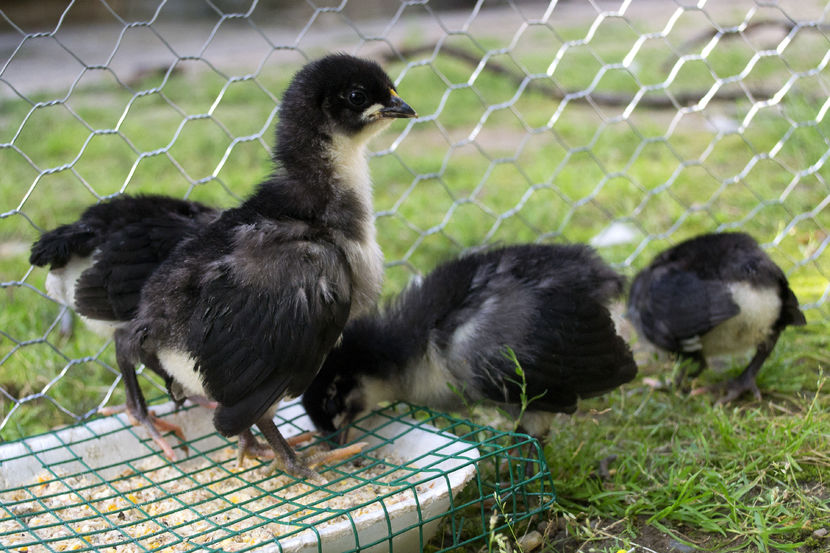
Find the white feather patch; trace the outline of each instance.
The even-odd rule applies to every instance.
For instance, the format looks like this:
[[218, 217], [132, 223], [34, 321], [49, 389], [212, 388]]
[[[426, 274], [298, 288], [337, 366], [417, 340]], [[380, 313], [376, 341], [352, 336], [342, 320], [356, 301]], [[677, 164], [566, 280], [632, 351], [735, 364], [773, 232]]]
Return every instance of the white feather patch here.
[[681, 340], [680, 341], [682, 351], [689, 352], [700, 351], [703, 347], [700, 336], [693, 336], [693, 337]]
[[[50, 271], [47, 275], [45, 283], [47, 294], [52, 298], [77, 312], [77, 306], [75, 302], [75, 290], [77, 283], [83, 272], [92, 266], [94, 262], [94, 257], [97, 253], [97, 249], [92, 255], [84, 257], [71, 256], [68, 262], [64, 267]], [[125, 322], [98, 320], [89, 318], [79, 314], [79, 318], [83, 321], [88, 328], [97, 334], [106, 338], [111, 337], [116, 329], [126, 324]]]
[[93, 265], [93, 259], [96, 252], [92, 255], [84, 257], [71, 256], [68, 262], [64, 267], [50, 271], [47, 275], [45, 286], [48, 295], [52, 298], [68, 306], [74, 310], [76, 307], [74, 299], [75, 297], [75, 286], [82, 273]]
[[372, 117], [384, 107], [381, 103], [375, 103], [370, 106], [362, 112], [361, 117], [364, 121], [370, 121], [375, 117]]
[[365, 141], [377, 132], [377, 125], [373, 123], [356, 136], [334, 135], [330, 156], [341, 186], [354, 192], [365, 211], [364, 216], [361, 222], [363, 241], [346, 240], [342, 245], [353, 274], [358, 275], [361, 286], [355, 288], [350, 313], [350, 320], [363, 314], [375, 305], [380, 294], [383, 280], [383, 256], [376, 239], [376, 229], [374, 223], [372, 188], [365, 148]]
[[452, 335], [449, 351], [450, 357], [464, 358], [470, 354], [470, 348], [474, 345], [476, 340], [480, 335], [480, 329], [488, 327], [491, 320], [498, 311], [500, 306], [499, 298], [491, 296], [486, 299], [482, 303], [477, 311], [469, 316], [468, 320], [456, 328]]
[[780, 315], [781, 307], [781, 300], [776, 288], [759, 288], [743, 282], [736, 282], [728, 285], [734, 302], [738, 305], [740, 310], [739, 314], [725, 321], [701, 337], [704, 356], [738, 353], [754, 348], [768, 337], [773, 325]]
[[188, 395], [198, 395], [207, 396], [200, 374], [195, 369], [195, 360], [186, 353], [172, 349], [160, 349], [158, 352], [158, 358], [163, 369], [184, 388]]
[[400, 372], [397, 378], [378, 379], [364, 376], [357, 387], [363, 391], [366, 407], [370, 409], [383, 402], [399, 400], [403, 400], [418, 404], [428, 405], [436, 409], [455, 410], [462, 401], [452, 389], [467, 392], [475, 400], [479, 399], [475, 391], [466, 389], [465, 382], [472, 382], [471, 368], [468, 363], [460, 362], [450, 367], [447, 359], [434, 345], [430, 345], [425, 356], [415, 359], [413, 363]]

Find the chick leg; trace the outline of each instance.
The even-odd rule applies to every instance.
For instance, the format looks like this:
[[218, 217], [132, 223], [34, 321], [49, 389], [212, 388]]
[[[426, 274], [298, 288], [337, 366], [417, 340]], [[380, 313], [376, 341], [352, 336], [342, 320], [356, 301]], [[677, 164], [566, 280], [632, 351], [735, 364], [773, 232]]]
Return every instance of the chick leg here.
[[761, 394], [756, 382], [756, 377], [761, 367], [772, 351], [777, 342], [781, 332], [775, 329], [772, 334], [763, 342], [759, 345], [754, 356], [741, 374], [734, 379], [729, 381], [725, 386], [727, 393], [716, 402], [723, 405], [736, 399], [746, 392], [752, 392], [756, 400], [761, 400]]
[[[124, 352], [123, 339], [119, 330], [115, 332], [116, 358], [125, 388], [126, 396], [125, 410], [130, 421], [134, 426], [143, 425], [148, 432], [151, 438], [159, 447], [167, 458], [172, 461], [176, 460], [175, 452], [162, 436], [161, 432], [174, 432], [180, 440], [184, 441], [184, 435], [181, 427], [160, 419], [147, 409], [146, 403], [138, 383], [133, 363]], [[98, 411], [104, 414], [118, 412], [112, 408], [104, 408]]]
[[207, 409], [215, 409], [219, 406], [218, 402], [211, 400], [204, 396], [200, 395], [188, 395], [182, 386], [171, 377], [162, 369], [157, 357], [153, 355], [146, 358], [145, 363], [146, 366], [164, 378], [166, 387], [168, 394], [175, 404], [176, 410], [180, 409], [184, 404], [187, 401]]
[[[262, 426], [258, 424], [269, 443], [265, 445], [258, 441], [249, 428], [240, 435], [237, 454], [237, 464], [241, 467], [246, 457], [254, 457], [276, 459], [272, 469], [283, 468], [279, 466], [278, 448], [272, 447], [271, 442]], [[295, 462], [310, 469], [321, 465], [333, 463], [350, 458], [360, 453], [368, 445], [367, 441], [356, 443], [315, 454], [301, 460], [297, 458]], [[296, 452], [292, 449], [301, 443], [311, 440], [315, 434], [311, 432], [304, 432], [297, 435], [292, 436], [284, 440], [292, 454], [296, 457]], [[282, 438], [272, 420], [268, 419], [279, 437]], [[302, 473], [297, 474], [288, 469], [285, 471], [298, 476], [306, 477]], [[265, 421], [266, 426], [270, 425]]]
[[273, 450], [275, 456], [275, 460], [270, 469], [272, 471], [280, 469], [287, 473], [300, 478], [309, 480], [315, 483], [324, 484], [327, 482], [320, 474], [310, 468], [299, 458], [294, 450], [281, 434], [270, 416], [266, 414], [259, 419], [256, 423], [265, 438]]
[[69, 308], [65, 308], [63, 312], [61, 313], [60, 318], [59, 334], [63, 337], [68, 338], [72, 337], [74, 333], [74, 318], [72, 312]]
[[685, 352], [678, 355], [679, 370], [674, 382], [675, 389], [682, 390], [685, 394], [690, 391], [684, 387], [685, 378], [696, 378], [707, 366], [706, 359], [700, 351], [688, 353]]

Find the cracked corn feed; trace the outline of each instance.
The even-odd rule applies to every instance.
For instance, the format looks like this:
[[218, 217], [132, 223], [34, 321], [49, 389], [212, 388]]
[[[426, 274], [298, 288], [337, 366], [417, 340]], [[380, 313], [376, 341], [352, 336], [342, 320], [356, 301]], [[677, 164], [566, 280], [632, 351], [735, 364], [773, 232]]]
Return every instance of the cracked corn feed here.
[[419, 480], [418, 470], [395, 458], [374, 459], [364, 456], [325, 470], [322, 474], [330, 483], [320, 487], [303, 483], [282, 474], [267, 475], [264, 464], [253, 460], [243, 469], [237, 469], [234, 448], [226, 447], [209, 454], [170, 465], [156, 457], [124, 465], [119, 475], [106, 481], [92, 473], [76, 476], [44, 473], [30, 486], [0, 493], [0, 534], [5, 536], [4, 547], [25, 552], [88, 550], [120, 552], [145, 551], [192, 551], [200, 549], [242, 550], [306, 531], [346, 521], [412, 498], [421, 489], [413, 484]]

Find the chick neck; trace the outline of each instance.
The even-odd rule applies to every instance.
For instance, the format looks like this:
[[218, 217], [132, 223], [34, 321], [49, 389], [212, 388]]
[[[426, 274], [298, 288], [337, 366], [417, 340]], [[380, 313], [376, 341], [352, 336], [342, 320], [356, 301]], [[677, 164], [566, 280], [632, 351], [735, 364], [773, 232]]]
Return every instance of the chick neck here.
[[[362, 221], [373, 220], [372, 189], [367, 156], [367, 141], [386, 126], [386, 122], [369, 124], [358, 133], [346, 134], [318, 108], [314, 110], [306, 106], [283, 105], [284, 114], [277, 127], [277, 143], [272, 154], [277, 168], [250, 200], [260, 212], [267, 209], [267, 215], [278, 217], [290, 217], [305, 220], [333, 220], [336, 227], [350, 227], [347, 221], [357, 219]], [[367, 232], [373, 231], [373, 226], [359, 225]], [[266, 197], [272, 201], [263, 201]]]
[[383, 256], [376, 239], [372, 193], [366, 150], [367, 140], [385, 126], [384, 122], [367, 124], [360, 132], [347, 134], [319, 108], [314, 109], [294, 102], [283, 106], [286, 111], [277, 128], [277, 144], [273, 152], [278, 168], [240, 208], [248, 219], [264, 218], [283, 221], [294, 220], [308, 225], [316, 235], [336, 243], [344, 254], [353, 276], [353, 286], [349, 319], [368, 313], [377, 302], [383, 283]]
[[[386, 311], [363, 317], [349, 324], [344, 331], [341, 344], [332, 351], [334, 362], [342, 370], [347, 370], [355, 377], [362, 381], [367, 398], [372, 405], [378, 401], [389, 401], [406, 399], [407, 388], [406, 384], [412, 365], [419, 365], [426, 356], [429, 345], [428, 335], [423, 324], [397, 316], [395, 312]], [[370, 389], [378, 385], [381, 391], [373, 394]]]

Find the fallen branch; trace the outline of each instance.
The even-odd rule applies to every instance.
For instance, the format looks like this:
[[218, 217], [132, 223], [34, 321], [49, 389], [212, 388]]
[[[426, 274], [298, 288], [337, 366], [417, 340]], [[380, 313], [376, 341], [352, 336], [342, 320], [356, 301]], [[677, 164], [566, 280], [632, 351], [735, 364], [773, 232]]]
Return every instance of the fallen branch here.
[[[743, 30], [731, 32], [723, 33], [721, 39], [729, 39], [736, 38], [741, 35], [747, 35], [759, 29], [767, 27], [780, 28], [785, 34], [789, 34], [798, 24], [787, 20], [781, 20], [765, 19], [748, 23]], [[686, 52], [701, 43], [707, 43], [713, 38], [721, 32], [716, 29], [711, 29], [702, 32], [694, 36], [681, 44], [679, 50], [682, 52]], [[830, 25], [822, 23], [814, 25], [803, 25], [801, 29], [822, 32], [830, 30]]]
[[[569, 102], [584, 103], [591, 103], [602, 106], [628, 106], [635, 96], [619, 93], [595, 91], [585, 94], [581, 91], [565, 91], [554, 85], [535, 79], [526, 84], [525, 90], [536, 92], [560, 101], [567, 98]], [[709, 90], [702, 90], [671, 92], [666, 89], [663, 95], [646, 95], [640, 98], [637, 105], [654, 109], [674, 109], [695, 104], [708, 94]], [[751, 98], [755, 100], [771, 98], [775, 92], [762, 88], [752, 88], [740, 89], [729, 88], [719, 90], [709, 101], [728, 102]], [[405, 60], [434, 52], [437, 44], [397, 49], [394, 53], [390, 52], [385, 54], [385, 62]], [[484, 68], [493, 74], [509, 79], [519, 86], [525, 81], [526, 75], [519, 73], [496, 61], [489, 59]], [[440, 54], [462, 61], [474, 67], [478, 66], [481, 59], [467, 50], [443, 44], [439, 49]]]

